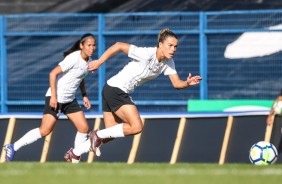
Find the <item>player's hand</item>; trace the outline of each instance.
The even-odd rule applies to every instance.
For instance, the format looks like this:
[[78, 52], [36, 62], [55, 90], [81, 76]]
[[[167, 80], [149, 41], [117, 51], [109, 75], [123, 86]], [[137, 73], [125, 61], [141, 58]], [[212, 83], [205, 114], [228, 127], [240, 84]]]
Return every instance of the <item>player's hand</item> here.
[[91, 107], [90, 101], [89, 100], [87, 96], [86, 96], [84, 97], [83, 98], [84, 106], [88, 109], [92, 108]]
[[54, 97], [51, 96], [49, 104], [49, 106], [55, 110], [57, 109], [57, 103], [58, 105], [57, 100], [57, 99], [58, 98]]
[[190, 72], [189, 74], [186, 81], [189, 87], [190, 86], [191, 86], [199, 84], [202, 79], [202, 77], [197, 75], [198, 76], [193, 76], [193, 78]]
[[99, 64], [98, 60], [95, 60], [91, 61], [88, 65], [88, 70], [93, 71], [93, 72], [97, 70], [100, 66], [100, 62]]

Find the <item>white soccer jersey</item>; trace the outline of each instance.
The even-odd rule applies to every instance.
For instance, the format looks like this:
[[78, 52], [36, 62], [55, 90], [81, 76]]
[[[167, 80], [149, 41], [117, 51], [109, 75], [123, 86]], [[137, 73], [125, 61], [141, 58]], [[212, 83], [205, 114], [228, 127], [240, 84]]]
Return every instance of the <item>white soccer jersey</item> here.
[[[91, 60], [90, 57], [87, 63], [80, 55], [81, 51], [80, 50], [72, 53], [66, 56], [63, 61], [62, 60], [59, 64], [63, 72], [62, 74], [57, 77], [57, 99], [59, 103], [67, 103], [72, 101], [75, 97], [77, 89], [79, 86], [81, 82], [86, 76], [88, 73], [88, 64]], [[47, 91], [46, 96], [51, 96], [51, 88], [49, 87]]]
[[113, 87], [117, 87], [124, 91], [124, 92], [129, 93], [133, 92], [135, 88], [141, 85], [146, 82], [155, 78], [161, 74], [163, 71], [165, 76], [166, 75], [176, 74], [175, 65], [173, 59], [166, 59], [161, 62], [157, 61], [156, 55], [157, 47], [138, 47], [134, 45], [131, 45], [127, 56], [133, 59], [118, 73], [107, 81], [107, 84]]

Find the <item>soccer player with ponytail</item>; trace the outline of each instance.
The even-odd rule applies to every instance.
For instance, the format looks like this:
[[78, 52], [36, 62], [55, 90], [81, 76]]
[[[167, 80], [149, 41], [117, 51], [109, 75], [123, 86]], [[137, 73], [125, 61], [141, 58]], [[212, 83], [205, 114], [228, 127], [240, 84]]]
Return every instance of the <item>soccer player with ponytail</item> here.
[[34, 142], [41, 138], [46, 136], [51, 133], [61, 112], [65, 114], [70, 119], [77, 129], [77, 132], [74, 143], [74, 147], [81, 144], [87, 140], [87, 134], [89, 130], [88, 123], [82, 110], [75, 97], [77, 89], [80, 88], [84, 104], [84, 105], [88, 110], [91, 106], [88, 98], [85, 87], [84, 79], [87, 75], [89, 71], [88, 66], [89, 61], [91, 61], [91, 57], [96, 49], [96, 42], [95, 38], [92, 34], [88, 33], [83, 35], [80, 39], [76, 41], [72, 47], [64, 53], [64, 58], [49, 74], [49, 80], [50, 86], [45, 96], [45, 107], [40, 127], [31, 130], [13, 144], [4, 145], [6, 152], [6, 161], [12, 161], [16, 152], [21, 148]]
[[143, 131], [143, 124], [137, 108], [130, 95], [137, 87], [157, 77], [162, 73], [169, 78], [172, 84], [175, 89], [184, 89], [199, 84], [202, 78], [199, 75], [193, 76], [189, 73], [187, 78], [183, 80], [180, 79], [175, 68], [173, 57], [177, 49], [178, 43], [178, 38], [170, 29], [162, 29], [158, 36], [158, 43], [157, 47], [139, 47], [131, 44], [120, 42], [115, 43], [104, 52], [99, 59], [89, 63], [89, 70], [94, 71], [98, 69], [103, 63], [111, 57], [120, 52], [127, 54], [131, 61], [118, 73], [109, 79], [104, 86], [102, 93], [102, 100], [103, 114], [105, 125], [105, 129], [92, 131], [89, 134], [89, 139], [80, 146], [73, 149], [66, 153], [69, 162], [78, 156], [89, 151], [90, 147], [99, 157], [100, 153], [99, 148], [101, 144], [117, 138], [138, 134]]

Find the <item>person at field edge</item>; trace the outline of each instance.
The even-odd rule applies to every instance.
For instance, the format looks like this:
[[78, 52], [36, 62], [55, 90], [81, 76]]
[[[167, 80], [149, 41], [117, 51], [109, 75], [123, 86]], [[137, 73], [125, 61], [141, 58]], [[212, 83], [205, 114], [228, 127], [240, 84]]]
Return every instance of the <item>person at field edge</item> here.
[[64, 53], [64, 58], [49, 74], [49, 80], [50, 86], [45, 95], [45, 107], [40, 127], [31, 130], [13, 144], [4, 145], [6, 152], [6, 161], [12, 161], [16, 152], [21, 148], [34, 142], [41, 138], [46, 136], [51, 133], [61, 112], [65, 114], [70, 119], [77, 129], [74, 143], [74, 147], [81, 144], [87, 140], [87, 134], [89, 130], [88, 123], [82, 110], [75, 97], [77, 89], [80, 88], [83, 99], [84, 106], [88, 109], [92, 106], [91, 105], [86, 92], [84, 79], [87, 75], [89, 71], [88, 68], [88, 63], [93, 60], [90, 58], [96, 49], [96, 42], [95, 38], [92, 34], [88, 33], [83, 35], [80, 39], [76, 41], [72, 47]]
[[[274, 108], [275, 104], [279, 101], [282, 101], [282, 88], [280, 92], [280, 93], [275, 100], [269, 113], [267, 117], [266, 124], [268, 125], [272, 125], [274, 123], [275, 113]], [[281, 154], [282, 152], [282, 136], [281, 136], [280, 141], [277, 148], [278, 154]], [[281, 129], [281, 133], [282, 135], [282, 127]]]
[[68, 157], [67, 161], [75, 160], [85, 153], [91, 148], [97, 156], [100, 156], [100, 152], [99, 148], [102, 143], [105, 143], [115, 138], [133, 135], [140, 133], [143, 129], [143, 125], [138, 110], [129, 94], [133, 92], [135, 88], [157, 77], [162, 73], [167, 76], [168, 76], [172, 84], [175, 89], [182, 89], [199, 84], [201, 80], [201, 76], [192, 76], [190, 72], [186, 80], [181, 80], [176, 71], [173, 57], [176, 51], [178, 44], [178, 36], [168, 29], [162, 29], [158, 36], [158, 43], [157, 47], [138, 47], [131, 44], [120, 42], [115, 43], [105, 51], [99, 59], [92, 62], [88, 65], [89, 70], [94, 71], [98, 69], [103, 63], [118, 52], [122, 52], [128, 55], [131, 60], [121, 71], [107, 81], [103, 88], [102, 95], [102, 102], [103, 114], [105, 125], [105, 129], [92, 131], [88, 134], [90, 138], [80, 146], [69, 150], [66, 154]]

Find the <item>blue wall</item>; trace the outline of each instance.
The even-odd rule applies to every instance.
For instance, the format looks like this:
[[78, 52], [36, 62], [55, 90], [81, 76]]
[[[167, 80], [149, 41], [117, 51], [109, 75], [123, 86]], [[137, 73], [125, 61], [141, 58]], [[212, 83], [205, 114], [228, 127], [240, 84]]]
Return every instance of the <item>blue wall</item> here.
[[[157, 34], [162, 29], [168, 27], [179, 36], [179, 45], [174, 60], [181, 79], [185, 80], [189, 72], [195, 75], [200, 74], [203, 78], [201, 85], [183, 90], [174, 90], [168, 78], [163, 75], [152, 81], [136, 89], [132, 96], [139, 109], [144, 112], [159, 111], [165, 112], [170, 111], [187, 111], [187, 99], [274, 99], [282, 87], [281, 75], [282, 71], [281, 59], [281, 52], [278, 51], [270, 55], [248, 58], [230, 59], [223, 56], [227, 45], [235, 41], [246, 32], [269, 33], [274, 32], [281, 33], [282, 29], [271, 30], [267, 28], [279, 25], [282, 21], [282, 11], [242, 11], [200, 12], [196, 13], [186, 12], [138, 13], [108, 14], [33, 14], [0, 16], [0, 75], [1, 113], [10, 112], [42, 112], [45, 94], [49, 84], [48, 77], [49, 71], [63, 59], [63, 52], [69, 48], [83, 33], [90, 32], [97, 36], [98, 46], [93, 59], [101, 55], [105, 49], [117, 41], [127, 42], [140, 46], [157, 46]], [[130, 60], [125, 54], [119, 54], [110, 59], [106, 63], [98, 72], [89, 74], [86, 80], [86, 86], [92, 105], [90, 112], [101, 111], [101, 97], [100, 92], [104, 82], [120, 70]], [[80, 92], [76, 97], [80, 100]], [[263, 45], [267, 48], [267, 44]]]

